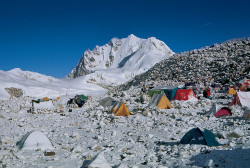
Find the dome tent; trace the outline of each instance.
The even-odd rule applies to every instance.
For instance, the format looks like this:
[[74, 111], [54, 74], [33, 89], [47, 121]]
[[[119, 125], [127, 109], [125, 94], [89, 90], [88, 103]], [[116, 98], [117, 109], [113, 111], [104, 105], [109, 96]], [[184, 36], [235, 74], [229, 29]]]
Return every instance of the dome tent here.
[[22, 150], [22, 149], [35, 150], [39, 149], [43, 150], [52, 149], [50, 150], [54, 149], [54, 148], [51, 142], [44, 134], [39, 131], [33, 131], [29, 132], [22, 137], [20, 141], [18, 141], [16, 145]]
[[219, 105], [214, 103], [211, 108], [205, 115], [208, 116], [212, 116], [212, 115], [218, 118], [219, 117], [230, 116], [232, 115], [231, 110], [227, 107], [223, 107], [225, 106]]
[[219, 146], [220, 144], [216, 141], [215, 137], [216, 137], [213, 133], [206, 129], [203, 131], [197, 127], [190, 130], [184, 135], [180, 141], [181, 144], [199, 144], [211, 146]]

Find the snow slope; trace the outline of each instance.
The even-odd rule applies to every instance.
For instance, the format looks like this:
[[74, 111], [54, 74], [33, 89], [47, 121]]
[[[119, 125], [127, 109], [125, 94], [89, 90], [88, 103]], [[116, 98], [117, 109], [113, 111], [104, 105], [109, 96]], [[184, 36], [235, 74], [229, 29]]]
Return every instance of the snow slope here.
[[46, 97], [54, 98], [63, 95], [73, 95], [82, 93], [83, 94], [90, 95], [96, 93], [105, 93], [106, 90], [98, 86], [84, 82], [84, 77], [76, 79], [58, 79], [48, 76], [43, 75], [38, 73], [27, 71], [23, 71], [20, 69], [14, 69], [9, 71], [0, 71], [0, 99], [8, 99], [10, 96], [5, 89], [10, 87], [19, 88], [23, 90], [25, 96], [30, 96], [39, 98]]
[[[132, 78], [136, 75], [144, 72], [151, 68], [154, 65], [159, 62], [172, 56], [173, 56], [174, 52], [163, 42], [153, 37], [146, 39], [142, 39], [135, 36], [132, 34], [126, 38], [118, 39], [119, 38], [114, 38], [107, 44], [101, 47], [97, 46], [92, 51], [88, 50], [84, 53], [81, 59], [76, 66], [69, 75], [69, 77], [79, 77], [83, 75], [90, 74], [96, 79], [101, 77], [108, 82], [111, 81], [110, 85], [111, 84], [120, 84], [125, 82]], [[116, 82], [113, 81], [116, 80]]]

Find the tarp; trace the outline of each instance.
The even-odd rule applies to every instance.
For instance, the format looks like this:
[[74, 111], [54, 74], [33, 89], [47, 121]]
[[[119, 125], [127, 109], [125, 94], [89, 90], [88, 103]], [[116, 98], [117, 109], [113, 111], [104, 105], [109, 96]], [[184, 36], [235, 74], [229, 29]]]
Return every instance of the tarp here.
[[170, 102], [167, 98], [165, 94], [154, 94], [149, 103], [149, 107], [152, 108], [156, 108], [156, 107], [160, 109], [168, 109], [173, 108], [172, 104]]
[[130, 113], [127, 108], [123, 101], [118, 101], [120, 102], [116, 102], [113, 106], [111, 110], [112, 113], [115, 113], [115, 116], [129, 116], [130, 114]]
[[219, 146], [220, 144], [216, 141], [215, 137], [216, 137], [213, 133], [208, 130], [201, 131], [199, 128], [194, 128], [190, 130], [182, 137], [182, 139], [180, 141], [181, 144], [199, 144], [211, 146]]
[[192, 100], [198, 100], [195, 94], [192, 89], [177, 89], [176, 93], [173, 99], [174, 100], [185, 100], [183, 101]]
[[249, 108], [250, 108], [250, 92], [237, 92], [234, 97], [233, 101], [229, 104], [229, 106], [236, 105], [245, 106]]

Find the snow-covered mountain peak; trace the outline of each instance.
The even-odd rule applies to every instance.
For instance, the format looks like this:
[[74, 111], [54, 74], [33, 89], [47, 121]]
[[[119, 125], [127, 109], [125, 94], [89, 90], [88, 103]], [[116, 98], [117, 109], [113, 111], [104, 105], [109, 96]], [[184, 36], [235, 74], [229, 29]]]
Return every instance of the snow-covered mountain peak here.
[[155, 37], [151, 37], [147, 39], [143, 39], [136, 36], [132, 34], [125, 38], [120, 39], [118, 38], [112, 38], [109, 43], [102, 46], [96, 46], [92, 51], [90, 50], [85, 51], [81, 59], [76, 66], [69, 75], [69, 77], [78, 77], [98, 71], [98, 72], [103, 71], [107, 72], [107, 70], [117, 71], [121, 71], [126, 74], [133, 74], [129, 77], [126, 75], [127, 80], [138, 74], [144, 72], [149, 69], [155, 64], [159, 62], [172, 56], [174, 53], [165, 43], [161, 41], [156, 39]]
[[23, 77], [28, 79], [37, 81], [42, 82], [44, 82], [55, 81], [56, 79], [50, 76], [48, 76], [34, 72], [26, 71], [24, 71], [19, 68], [15, 68], [7, 72], [11, 75], [13, 75], [17, 77]]

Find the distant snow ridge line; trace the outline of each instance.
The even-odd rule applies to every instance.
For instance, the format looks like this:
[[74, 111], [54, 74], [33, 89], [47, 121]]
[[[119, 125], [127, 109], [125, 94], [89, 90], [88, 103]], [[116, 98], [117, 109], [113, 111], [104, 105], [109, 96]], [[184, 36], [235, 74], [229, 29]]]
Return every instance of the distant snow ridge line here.
[[223, 43], [216, 44], [206, 47], [200, 49], [196, 49], [191, 51], [180, 53], [175, 54], [171, 59], [167, 59], [154, 65], [151, 69], [146, 72], [136, 76], [132, 79], [126, 83], [119, 86], [118, 88], [122, 90], [126, 90], [133, 86], [138, 86], [141, 82], [150, 81], [165, 81], [169, 80], [175, 82], [181, 82], [199, 79], [203, 79], [214, 78], [214, 82], [218, 82], [222, 83], [228, 80], [233, 84], [233, 83], [237, 82], [245, 77], [250, 78], [250, 38], [243, 39], [235, 39], [227, 41]]
[[125, 71], [135, 71], [144, 72], [153, 66], [154, 64], [172, 56], [173, 56], [174, 52], [163, 42], [153, 37], [146, 39], [142, 39], [135, 36], [132, 34], [126, 38], [118, 39], [119, 38], [114, 38], [107, 44], [101, 47], [97, 46], [91, 51], [89, 50], [85, 51], [82, 57], [76, 66], [67, 77], [74, 78], [89, 74], [96, 71], [111, 69], [121, 69]]
[[55, 78], [51, 77], [52, 76], [48, 76], [34, 72], [26, 71], [21, 70], [20, 68], [15, 68], [13, 69], [9, 71], [7, 71], [13, 75], [19, 76], [23, 76], [24, 78], [37, 81], [44, 82], [48, 82], [55, 81]]

